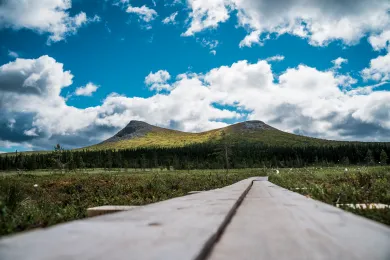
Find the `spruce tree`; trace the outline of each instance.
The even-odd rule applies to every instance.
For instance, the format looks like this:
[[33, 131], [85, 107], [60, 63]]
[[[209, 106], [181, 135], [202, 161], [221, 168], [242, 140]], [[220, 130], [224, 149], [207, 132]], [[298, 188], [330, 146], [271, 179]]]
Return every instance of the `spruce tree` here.
[[77, 167], [76, 163], [73, 156], [73, 152], [69, 152], [67, 164], [67, 169], [70, 170], [75, 170]]
[[78, 166], [81, 170], [82, 169], [85, 167], [85, 164], [81, 155], [79, 155]]
[[386, 165], [387, 163], [388, 157], [386, 152], [382, 149], [381, 153], [380, 154], [380, 159], [381, 165]]
[[113, 162], [112, 157], [112, 151], [108, 150], [110, 151], [107, 151], [106, 163], [105, 167], [106, 165], [106, 168], [110, 170], [112, 167]]
[[349, 165], [350, 163], [348, 156], [344, 156], [346, 157], [343, 157], [342, 162], [343, 165]]
[[368, 150], [365, 158], [365, 163], [366, 161], [367, 165], [372, 165], [374, 164], [374, 160], [372, 152], [369, 148]]

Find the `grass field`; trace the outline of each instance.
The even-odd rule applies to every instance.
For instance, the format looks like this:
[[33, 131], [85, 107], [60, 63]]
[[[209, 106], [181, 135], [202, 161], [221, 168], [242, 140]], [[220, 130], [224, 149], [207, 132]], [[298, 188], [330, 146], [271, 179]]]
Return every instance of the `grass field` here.
[[[334, 205], [338, 203], [377, 203], [390, 204], [390, 167], [348, 167], [347, 173], [343, 167], [323, 168], [312, 168], [279, 169], [280, 174], [275, 174], [276, 170], [272, 169], [250, 169], [230, 170], [228, 174], [223, 170], [161, 171], [155, 169], [140, 171], [118, 169], [106, 172], [102, 169], [91, 169], [83, 171], [63, 173], [42, 170], [20, 174], [16, 172], [6, 172], [0, 173], [0, 236], [35, 228], [48, 226], [63, 222], [86, 217], [86, 208], [104, 205], [142, 205], [185, 195], [190, 191], [207, 190], [226, 186], [248, 177], [268, 175], [271, 182], [304, 195]], [[390, 226], [390, 209], [353, 210], [349, 208], [344, 209], [383, 223]]]
[[[269, 177], [270, 181], [278, 185], [293, 191], [323, 202], [334, 205], [338, 204], [379, 203], [390, 205], [390, 167], [352, 167], [345, 170], [347, 168], [337, 167], [332, 168], [314, 168], [292, 169], [280, 169], [280, 174], [274, 174]], [[342, 207], [346, 210], [386, 224], [390, 226], [390, 209], [354, 209], [347, 207]]]
[[131, 171], [127, 172], [117, 170], [108, 172], [100, 169], [81, 172], [61, 174], [48, 171], [37, 171], [21, 174], [14, 172], [1, 173], [0, 178], [0, 236], [40, 227], [46, 227], [54, 224], [86, 217], [86, 208], [104, 205], [143, 205], [185, 195], [190, 191], [198, 191], [214, 189], [229, 185], [246, 178], [253, 176], [266, 175], [265, 171], [257, 169], [231, 170], [227, 175], [224, 170], [195, 170], [190, 172], [184, 171]]

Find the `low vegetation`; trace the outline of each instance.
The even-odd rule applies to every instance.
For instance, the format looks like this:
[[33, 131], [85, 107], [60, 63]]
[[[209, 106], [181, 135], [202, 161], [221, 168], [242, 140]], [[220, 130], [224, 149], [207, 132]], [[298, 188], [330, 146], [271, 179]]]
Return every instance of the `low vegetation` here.
[[[273, 183], [293, 191], [323, 202], [333, 205], [339, 204], [380, 203], [390, 205], [390, 167], [357, 167], [347, 168], [343, 167], [321, 168], [315, 168], [291, 169], [280, 169], [280, 174], [272, 174], [269, 179]], [[384, 209], [355, 209], [348, 207], [342, 207], [346, 210], [386, 224], [390, 226], [390, 208]]]
[[37, 171], [21, 174], [14, 172], [1, 173], [0, 180], [0, 236], [40, 227], [46, 227], [54, 224], [86, 217], [86, 208], [104, 205], [142, 205], [185, 195], [190, 191], [198, 191], [214, 189], [229, 185], [245, 178], [267, 174], [262, 170], [232, 170], [227, 174], [222, 170], [196, 170], [189, 173], [185, 171], [160, 171], [156, 170], [142, 171], [131, 171], [117, 170], [105, 171], [101, 169], [82, 171], [64, 174], [54, 173], [50, 171]]
[[[332, 205], [355, 203], [380, 203], [390, 205], [390, 167], [386, 166], [372, 167], [360, 166], [346, 167], [318, 167], [269, 169], [265, 168], [255, 169], [230, 169], [228, 173], [224, 170], [174, 170], [147, 169], [141, 170], [123, 169], [104, 169], [60, 170], [56, 169], [21, 172], [17, 171], [0, 172], [0, 235], [5, 235], [86, 217], [86, 208], [104, 205], [143, 205], [185, 195], [190, 191], [208, 190], [226, 186], [248, 177], [269, 175], [269, 180], [280, 186]], [[344, 209], [377, 221], [390, 225], [390, 209], [354, 209], [346, 207]]]

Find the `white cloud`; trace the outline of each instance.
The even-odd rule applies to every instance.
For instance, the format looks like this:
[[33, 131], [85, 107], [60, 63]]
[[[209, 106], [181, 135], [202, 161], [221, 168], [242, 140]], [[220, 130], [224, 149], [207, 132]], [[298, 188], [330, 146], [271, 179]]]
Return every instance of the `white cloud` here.
[[373, 35], [369, 37], [369, 41], [373, 48], [378, 51], [379, 50], [384, 49], [389, 45], [390, 41], [390, 30], [385, 30], [387, 31], [383, 31], [381, 34], [377, 35]]
[[48, 43], [60, 41], [69, 35], [75, 34], [80, 27], [90, 22], [96, 22], [101, 19], [97, 16], [89, 19], [83, 11], [74, 16], [70, 16], [69, 11], [71, 7], [71, 0], [26, 0], [22, 1], [8, 0], [4, 0], [0, 5], [0, 27], [8, 27], [17, 30], [25, 28], [33, 30], [39, 33], [48, 33], [49, 35]]
[[336, 69], [340, 69], [342, 64], [344, 63], [348, 63], [348, 60], [344, 58], [340, 57], [336, 58], [338, 59], [332, 60], [333, 65], [334, 64], [333, 68]]
[[219, 41], [217, 40], [209, 40], [204, 38], [200, 40], [201, 39], [197, 38], [197, 41], [200, 42], [203, 47], [207, 47], [211, 49], [215, 49], [219, 44]]
[[25, 132], [23, 133], [27, 136], [40, 136], [36, 133], [37, 129], [36, 128], [32, 128], [28, 130], [23, 131]]
[[183, 1], [184, 0], [172, 0], [174, 1], [170, 0], [164, 0], [167, 2], [163, 5], [166, 6], [172, 6], [184, 4]]
[[310, 45], [323, 46], [332, 41], [339, 40], [348, 45], [356, 44], [359, 40], [367, 34], [379, 33], [389, 28], [390, 24], [390, 2], [386, 0], [362, 0], [358, 1], [352, 0], [329, 1], [317, 0], [282, 0], [278, 1], [258, 0], [187, 0], [190, 11], [189, 18], [191, 22], [189, 27], [182, 35], [189, 36], [209, 28], [216, 28], [219, 24], [227, 21], [233, 12], [237, 12], [238, 25], [246, 29], [249, 33], [241, 43], [240, 47], [248, 46], [261, 43], [261, 36], [266, 39], [272, 34], [280, 35], [286, 33], [309, 39]]
[[283, 61], [285, 57], [282, 55], [275, 55], [277, 56], [273, 56], [266, 59], [266, 61], [270, 62], [275, 61]]
[[18, 58], [19, 57], [18, 53], [10, 50], [8, 50], [8, 56], [12, 57], [13, 58]]
[[174, 24], [176, 23], [175, 19], [178, 13], [179, 12], [175, 12], [173, 13], [169, 16], [163, 19], [162, 22], [162, 23], [167, 24]]
[[191, 20], [190, 26], [184, 34], [183, 32], [183, 36], [191, 36], [198, 32], [208, 28], [216, 28], [220, 22], [224, 22], [228, 20], [230, 16], [228, 8], [225, 6], [232, 1], [220, 0], [209, 1], [207, 0], [188, 0], [188, 6], [191, 10], [189, 16]]
[[345, 88], [345, 87], [349, 87], [357, 83], [357, 80], [353, 78], [349, 75], [335, 75], [335, 77], [337, 81], [338, 85]]
[[217, 40], [210, 40], [205, 38], [199, 39], [201, 38], [197, 38], [196, 41], [200, 43], [203, 47], [211, 49], [210, 50], [210, 54], [215, 55], [216, 55], [216, 51], [215, 48], [219, 45], [219, 41]]
[[372, 80], [381, 81], [386, 81], [390, 80], [390, 47], [389, 50], [387, 54], [373, 59], [370, 61], [370, 65], [369, 67], [362, 70], [362, 75], [365, 80], [372, 79]]
[[49, 96], [54, 97], [59, 96], [61, 89], [72, 84], [72, 76], [69, 71], [63, 71], [63, 64], [57, 62], [52, 58], [48, 56], [42, 56], [37, 59], [17, 59], [14, 61], [0, 67], [0, 90], [12, 93], [33, 95], [38, 96]]
[[90, 82], [83, 86], [82, 86], [76, 89], [75, 94], [75, 95], [80, 96], [92, 96], [93, 93], [96, 92], [99, 87], [91, 82]]
[[379, 56], [375, 58], [370, 61], [370, 67], [363, 69], [361, 73], [364, 79], [366, 80], [370, 79], [384, 82], [390, 80], [390, 30], [386, 30], [378, 34], [370, 36], [368, 40], [374, 50], [379, 51], [387, 48], [387, 54]]
[[247, 35], [245, 37], [239, 44], [239, 46], [240, 48], [245, 47], [250, 47], [254, 44], [260, 44], [260, 39], [261, 31], [259, 30], [255, 30], [253, 31]]
[[149, 22], [153, 20], [157, 17], [157, 12], [154, 10], [144, 5], [140, 7], [134, 7], [130, 5], [129, 5], [126, 10], [127, 13], [133, 13], [138, 15], [140, 19], [141, 19], [146, 22]]
[[[0, 124], [6, 126], [0, 129], [0, 144], [23, 144], [32, 146], [36, 149], [52, 147], [54, 143], [60, 143], [68, 147], [76, 147], [93, 144], [109, 137], [133, 119], [186, 131], [202, 131], [228, 125], [221, 120], [243, 120], [245, 115], [238, 111], [250, 111], [247, 118], [262, 120], [282, 130], [318, 137], [348, 140], [388, 140], [390, 136], [390, 91], [375, 91], [376, 86], [364, 86], [347, 90], [342, 85], [348, 75], [339, 74], [332, 70], [322, 71], [303, 65], [289, 69], [277, 76], [273, 73], [271, 64], [264, 59], [252, 64], [244, 60], [236, 62], [228, 66], [221, 66], [201, 74], [192, 73], [180, 74], [169, 85], [164, 94], [157, 93], [149, 97], [126, 97], [114, 93], [106, 97], [100, 105], [83, 109], [69, 106], [60, 94], [61, 90], [72, 84], [72, 76], [69, 71], [64, 71], [62, 64], [47, 56], [43, 56], [37, 59], [18, 59], [0, 67]], [[147, 76], [144, 82], [149, 86], [166, 84], [172, 78], [167, 71], [158, 71]], [[226, 109], [216, 108], [214, 104], [236, 108], [236, 112]]]
[[117, 6], [129, 4], [130, 0], [117, 0], [113, 2], [114, 3], [112, 4]]
[[165, 70], [160, 70], [155, 73], [150, 72], [148, 76], [145, 77], [145, 84], [150, 87], [148, 88], [151, 90], [155, 90], [159, 91], [164, 90], [169, 90], [172, 88], [171, 87], [167, 82], [171, 77], [169, 73]]

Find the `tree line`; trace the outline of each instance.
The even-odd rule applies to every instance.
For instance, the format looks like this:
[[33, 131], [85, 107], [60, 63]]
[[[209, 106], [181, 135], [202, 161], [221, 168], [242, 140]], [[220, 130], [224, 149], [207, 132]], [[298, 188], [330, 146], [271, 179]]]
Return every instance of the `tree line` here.
[[58, 144], [51, 153], [40, 153], [26, 154], [17, 152], [0, 156], [0, 170], [24, 170], [47, 169], [72, 170], [86, 168], [135, 168], [139, 169], [154, 168], [179, 169], [212, 169], [278, 167], [300, 167], [316, 165], [320, 166], [347, 165], [385, 165], [389, 162], [388, 157], [390, 153], [390, 143], [353, 143], [336, 146], [315, 146], [281, 147], [252, 143], [230, 143], [224, 142], [219, 144], [213, 143], [196, 144], [183, 147], [171, 148], [145, 148], [114, 150], [102, 150], [98, 151], [88, 150], [64, 150]]

